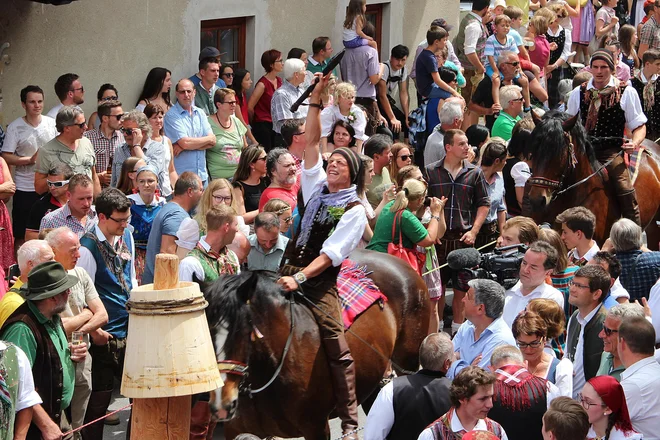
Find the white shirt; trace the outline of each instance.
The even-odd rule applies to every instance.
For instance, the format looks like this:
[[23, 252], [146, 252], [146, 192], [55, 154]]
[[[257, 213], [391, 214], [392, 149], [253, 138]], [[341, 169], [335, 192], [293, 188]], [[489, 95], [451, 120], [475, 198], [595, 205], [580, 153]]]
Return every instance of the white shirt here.
[[653, 324], [655, 329], [656, 339], [656, 343], [660, 343], [660, 278], [650, 290], [650, 296], [649, 294], [648, 304], [651, 310], [653, 317], [659, 317], [653, 320]]
[[[626, 435], [616, 427], [614, 427], [610, 432], [608, 439], [611, 440], [642, 440], [642, 435], [637, 433], [633, 433]], [[595, 439], [597, 436], [592, 426], [591, 426], [587, 436], [587, 438], [591, 439]]]
[[[463, 426], [459, 419], [458, 415], [455, 412], [452, 418], [450, 426], [451, 430], [455, 433], [465, 430], [467, 431]], [[434, 440], [433, 432], [431, 428], [427, 428], [422, 432], [418, 438], [418, 440]], [[472, 431], [487, 431], [487, 425], [484, 419], [479, 419]], [[509, 440], [503, 428], [501, 430], [501, 440]], [[454, 410], [453, 407], [450, 411]]]
[[565, 38], [565, 42], [560, 56], [561, 60], [562, 58], [566, 63], [570, 55], [571, 49], [572, 31], [564, 28], [560, 25], [557, 30], [557, 33], [553, 33], [551, 29], [548, 26], [547, 34], [554, 37], [558, 36], [564, 29]]
[[515, 163], [511, 170], [511, 176], [513, 179], [516, 187], [520, 187], [524, 188], [528, 179], [531, 177], [531, 172], [528, 164], [523, 161]]
[[572, 258], [576, 260], [583, 258], [588, 262], [593, 258], [596, 253], [600, 251], [598, 244], [594, 240], [592, 247], [582, 256], [579, 255], [577, 248], [574, 248], [568, 252], [568, 256], [569, 260]]
[[464, 32], [464, 50], [465, 56], [476, 52], [476, 46], [479, 38], [482, 34], [482, 17], [471, 11], [467, 14], [473, 15], [477, 20], [471, 22], [465, 27]]
[[[572, 362], [565, 356], [557, 365], [555, 371], [555, 380], [554, 384], [557, 389], [558, 395], [572, 398], [573, 390], [573, 370], [574, 370]], [[544, 376], [547, 380], [550, 367], [550, 363], [549, 364]], [[553, 354], [554, 356], [554, 349]]]
[[64, 106], [65, 105], [60, 102], [60, 103], [56, 105], [48, 111], [47, 116], [55, 120], [58, 113]]
[[564, 306], [564, 301], [563, 294], [558, 290], [550, 285], [543, 283], [535, 288], [532, 292], [527, 295], [523, 295], [521, 291], [522, 285], [519, 280], [513, 287], [506, 292], [504, 309], [502, 317], [510, 328], [513, 322], [519, 313], [524, 310], [527, 304], [533, 299], [542, 298], [554, 300], [563, 310]]
[[367, 122], [365, 114], [361, 108], [354, 104], [351, 108], [348, 116], [342, 115], [340, 111], [337, 102], [337, 104], [325, 108], [321, 113], [322, 137], [329, 137], [334, 124], [339, 120], [343, 120], [349, 123], [355, 131], [355, 139], [365, 141], [370, 137], [365, 135], [365, 131]]
[[[389, 60], [384, 63], [385, 67], [381, 80], [384, 81], [387, 87], [387, 93], [393, 98], [397, 99], [398, 97], [399, 84], [405, 82], [408, 78], [408, 74], [407, 67], [404, 65], [402, 69], [396, 70], [392, 70], [391, 64]], [[394, 77], [398, 76], [401, 78], [400, 82], [388, 82], [389, 77]]]
[[444, 134], [441, 130], [441, 126], [439, 123], [433, 130], [432, 134], [427, 139], [424, 151], [424, 165], [428, 166], [433, 163], [445, 158], [446, 154], [444, 143]]
[[631, 421], [634, 429], [643, 435], [644, 440], [660, 440], [660, 366], [653, 356], [630, 365], [621, 375], [621, 384], [624, 390]]
[[[630, 295], [626, 289], [622, 285], [620, 282], [620, 278], [617, 278], [614, 283], [610, 289], [610, 296], [616, 300], [617, 299], [622, 297], [630, 300]], [[660, 310], [658, 310], [659, 315], [655, 315], [660, 317]], [[656, 335], [658, 332], [656, 329]]]
[[[586, 326], [595, 315], [597, 314], [601, 307], [600, 304], [592, 310], [584, 319], [581, 317], [579, 312], [575, 316], [580, 326], [580, 332], [578, 338], [577, 345], [573, 361], [573, 398], [577, 400], [577, 395], [581, 392], [586, 382], [584, 374], [583, 356], [584, 348], [584, 331]], [[568, 341], [570, 337], [567, 331], [566, 341]], [[567, 328], [567, 330], [570, 326], [570, 319]]]
[[[360, 204], [345, 212], [337, 224], [334, 231], [325, 241], [322, 246], [321, 253], [326, 254], [332, 261], [333, 266], [337, 267], [345, 260], [352, 251], [356, 249], [363, 235], [364, 230], [367, 223], [367, 217], [364, 207]], [[301, 186], [303, 194], [304, 204], [306, 205], [314, 194], [322, 190], [323, 186], [327, 183], [327, 176], [322, 167], [323, 163], [319, 155], [319, 160], [315, 166], [306, 170], [304, 162], [301, 177]]]
[[[92, 280], [95, 280], [95, 276], [97, 268], [96, 262], [90, 250], [83, 246], [80, 246], [80, 257], [75, 267], [81, 267], [87, 272]], [[126, 243], [130, 250], [132, 259], [131, 261], [130, 274], [133, 286], [138, 286], [135, 269], [135, 250], [134, 241], [131, 234], [130, 243]], [[96, 224], [94, 227], [94, 233], [100, 242], [106, 241], [108, 240]], [[120, 237], [115, 237], [115, 242], [112, 244], [113, 248]]]
[[[625, 112], [626, 126], [631, 132], [648, 121], [643, 111], [639, 96], [633, 87], [628, 85], [624, 90], [619, 103], [620, 107]], [[580, 94], [579, 90], [581, 86], [577, 86], [570, 94], [566, 111], [570, 115], [575, 115], [579, 112], [580, 106]], [[589, 90], [594, 89], [593, 78], [588, 81], [586, 89]], [[615, 86], [614, 75], [612, 75], [607, 86]]]
[[[37, 152], [39, 148], [57, 136], [57, 131], [55, 125], [55, 120], [46, 116], [41, 116], [41, 120], [36, 128], [27, 123], [23, 117], [14, 120], [7, 128], [5, 139], [2, 148], [2, 153], [12, 153], [18, 157], [31, 157]], [[28, 165], [16, 166], [14, 178], [17, 191], [34, 192], [34, 176], [36, 164]]]
[[[15, 400], [15, 412], [18, 412], [22, 410], [42, 403], [42, 400], [34, 387], [34, 383], [31, 366], [29, 360], [23, 350], [19, 347], [15, 345], [19, 370], [18, 375], [19, 382], [18, 385], [18, 394]], [[2, 341], [0, 341], [0, 351], [6, 350], [9, 347]]]
[[393, 382], [391, 381], [381, 389], [368, 414], [364, 434], [364, 440], [385, 440], [387, 437], [395, 421], [395, 415], [393, 405]]

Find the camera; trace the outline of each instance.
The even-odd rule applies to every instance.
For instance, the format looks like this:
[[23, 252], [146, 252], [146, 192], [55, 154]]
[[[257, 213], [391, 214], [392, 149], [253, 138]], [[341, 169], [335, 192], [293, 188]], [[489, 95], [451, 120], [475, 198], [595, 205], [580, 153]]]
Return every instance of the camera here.
[[433, 198], [426, 196], [428, 197], [425, 197], [423, 205], [425, 206], [423, 207], [429, 207], [431, 203], [432, 199]]
[[466, 282], [472, 279], [489, 279], [497, 282], [506, 289], [510, 289], [518, 282], [521, 263], [528, 246], [523, 244], [516, 244], [494, 249], [493, 252], [481, 255], [478, 264], [470, 268], [464, 267], [457, 270], [455, 276], [462, 281]]

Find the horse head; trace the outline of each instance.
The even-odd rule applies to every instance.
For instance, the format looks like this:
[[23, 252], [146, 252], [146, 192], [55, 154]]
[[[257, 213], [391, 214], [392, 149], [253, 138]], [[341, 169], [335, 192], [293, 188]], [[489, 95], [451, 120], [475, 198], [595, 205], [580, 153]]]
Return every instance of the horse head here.
[[255, 310], [261, 310], [267, 315], [271, 298], [276, 296], [278, 301], [283, 298], [277, 285], [273, 281], [272, 275], [268, 272], [244, 271], [237, 275], [225, 275], [203, 290], [208, 303], [207, 316], [212, 333], [221, 334], [227, 338], [215, 337], [214, 341], [219, 369], [223, 376], [224, 386], [212, 393], [210, 402], [214, 416], [219, 409], [227, 411], [227, 417], [217, 417], [226, 420], [232, 419], [236, 414], [240, 394], [250, 394], [249, 369], [249, 361], [254, 341], [263, 337], [256, 325], [259, 315]]
[[554, 111], [547, 113], [540, 119], [533, 110], [532, 117], [535, 127], [532, 133], [531, 143], [534, 147], [532, 153], [532, 175], [528, 181], [529, 189], [527, 195], [532, 212], [543, 212], [554, 198], [561, 194], [562, 190], [569, 186], [575, 168], [579, 160], [585, 158], [592, 163], [596, 162], [587, 140], [586, 133], [579, 120], [579, 115], [572, 116]]

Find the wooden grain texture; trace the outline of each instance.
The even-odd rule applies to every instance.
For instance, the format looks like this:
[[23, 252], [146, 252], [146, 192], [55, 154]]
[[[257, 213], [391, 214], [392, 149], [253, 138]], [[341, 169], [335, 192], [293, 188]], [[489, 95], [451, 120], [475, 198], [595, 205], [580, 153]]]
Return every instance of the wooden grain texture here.
[[179, 283], [179, 259], [176, 255], [168, 254], [161, 254], [156, 255], [154, 274], [153, 290], [164, 290], [177, 288]]
[[134, 399], [132, 411], [131, 438], [141, 440], [179, 440], [188, 439], [190, 434], [191, 408], [191, 396], [182, 396], [180, 397], [144, 399]]

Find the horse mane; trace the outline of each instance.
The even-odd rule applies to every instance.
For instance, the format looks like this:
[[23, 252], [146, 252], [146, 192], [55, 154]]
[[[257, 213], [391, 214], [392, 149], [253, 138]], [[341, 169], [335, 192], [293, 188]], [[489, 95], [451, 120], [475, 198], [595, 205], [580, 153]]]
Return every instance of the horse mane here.
[[[562, 157], [567, 153], [566, 144], [564, 138], [565, 131], [562, 124], [571, 118], [569, 114], [557, 111], [550, 111], [545, 114], [540, 123], [537, 123], [532, 133], [532, 157], [534, 162], [535, 168], [540, 169], [554, 168], [558, 166], [557, 160]], [[594, 171], [601, 167], [596, 159], [594, 150], [589, 140], [585, 129], [578, 117], [570, 133], [576, 154], [581, 153], [587, 157]]]
[[250, 304], [257, 308], [266, 301], [280, 303], [284, 298], [281, 290], [278, 285], [274, 283], [275, 277], [273, 272], [265, 271], [252, 271], [246, 270], [236, 275], [222, 275], [215, 282], [203, 286], [204, 295], [209, 304], [206, 310], [207, 319], [212, 330], [221, 325], [227, 329], [228, 333], [224, 348], [225, 354], [233, 353], [238, 344], [244, 343], [244, 339], [252, 330], [252, 313]]

